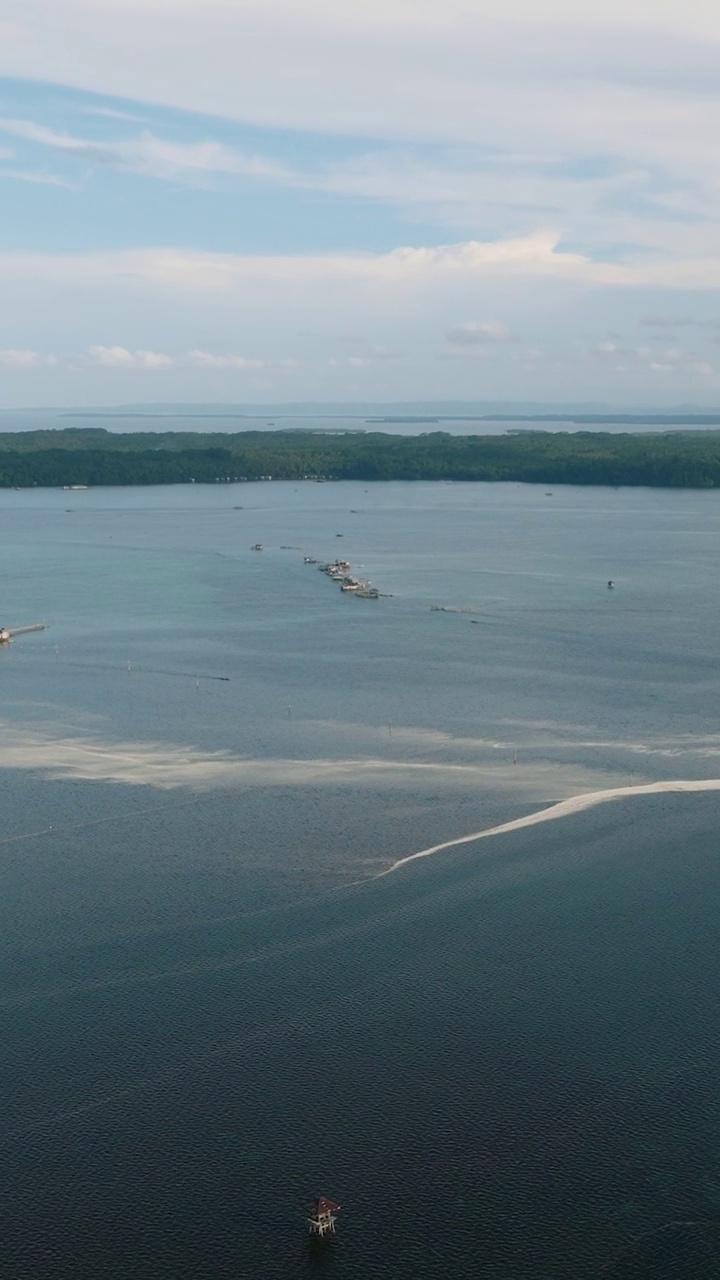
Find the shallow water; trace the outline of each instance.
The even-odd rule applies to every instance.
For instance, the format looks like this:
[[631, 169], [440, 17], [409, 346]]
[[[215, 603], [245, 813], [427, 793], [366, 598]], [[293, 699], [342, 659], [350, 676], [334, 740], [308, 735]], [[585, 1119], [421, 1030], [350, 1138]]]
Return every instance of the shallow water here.
[[[439, 853], [372, 880], [401, 857], [594, 790], [719, 775], [716, 552], [720, 513], [714, 494], [561, 489], [550, 498], [528, 486], [274, 484], [230, 487], [0, 494], [0, 568], [5, 625], [48, 619], [48, 631], [19, 638], [0, 653], [2, 691], [0, 886], [0, 1001], [4, 1017], [0, 1167], [5, 1194], [5, 1267], [11, 1277], [378, 1277], [638, 1277], [719, 1274], [720, 1175], [718, 1171], [717, 794], [639, 794]], [[376, 601], [349, 600], [302, 558], [348, 556], [387, 596]], [[302, 1221], [308, 1198], [319, 1190], [343, 1202], [338, 1235], [327, 1250], [309, 1251]]]

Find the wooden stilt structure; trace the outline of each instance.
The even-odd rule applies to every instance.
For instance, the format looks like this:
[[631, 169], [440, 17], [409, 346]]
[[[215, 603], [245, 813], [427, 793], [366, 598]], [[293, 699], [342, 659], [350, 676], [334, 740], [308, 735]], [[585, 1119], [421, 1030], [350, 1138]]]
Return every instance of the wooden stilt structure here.
[[335, 1214], [341, 1207], [335, 1202], [323, 1196], [316, 1198], [312, 1205], [310, 1215], [307, 1220], [310, 1234], [321, 1238], [335, 1232]]

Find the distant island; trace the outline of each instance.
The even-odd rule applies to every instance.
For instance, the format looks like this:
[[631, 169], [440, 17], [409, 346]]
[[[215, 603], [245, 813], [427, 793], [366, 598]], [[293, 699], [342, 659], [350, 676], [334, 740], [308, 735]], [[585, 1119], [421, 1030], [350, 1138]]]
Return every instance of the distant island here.
[[329, 432], [322, 429], [194, 433], [182, 431], [115, 433], [96, 426], [0, 433], [0, 488], [211, 483], [272, 480], [443, 481], [509, 481], [554, 485], [559, 484], [704, 488], [720, 487], [720, 431], [700, 430], [625, 433], [516, 430], [504, 435], [452, 435], [438, 430], [408, 437], [370, 431]]

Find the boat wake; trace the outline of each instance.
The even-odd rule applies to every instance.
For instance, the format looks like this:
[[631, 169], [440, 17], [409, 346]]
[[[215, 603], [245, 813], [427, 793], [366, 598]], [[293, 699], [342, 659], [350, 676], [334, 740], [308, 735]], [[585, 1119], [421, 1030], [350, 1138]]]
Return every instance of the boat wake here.
[[720, 791], [720, 778], [691, 780], [669, 780], [631, 786], [620, 787], [580, 794], [520, 818], [438, 844], [403, 857], [376, 875], [375, 879], [388, 875], [416, 860], [483, 839], [508, 833], [568, 816], [616, 799], [661, 793]]

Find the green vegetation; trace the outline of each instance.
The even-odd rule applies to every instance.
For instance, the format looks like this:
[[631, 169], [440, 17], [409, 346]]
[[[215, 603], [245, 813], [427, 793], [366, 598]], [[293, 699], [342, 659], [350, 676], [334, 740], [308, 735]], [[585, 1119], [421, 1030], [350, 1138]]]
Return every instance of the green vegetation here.
[[0, 487], [87, 485], [135, 485], [221, 482], [230, 480], [299, 479], [495, 481], [517, 481], [547, 485], [570, 484], [705, 488], [720, 487], [720, 431], [692, 431], [632, 434], [533, 431], [501, 436], [454, 436], [440, 431], [416, 436], [397, 436], [381, 433], [330, 435], [311, 431], [114, 433], [96, 427], [0, 434]]

